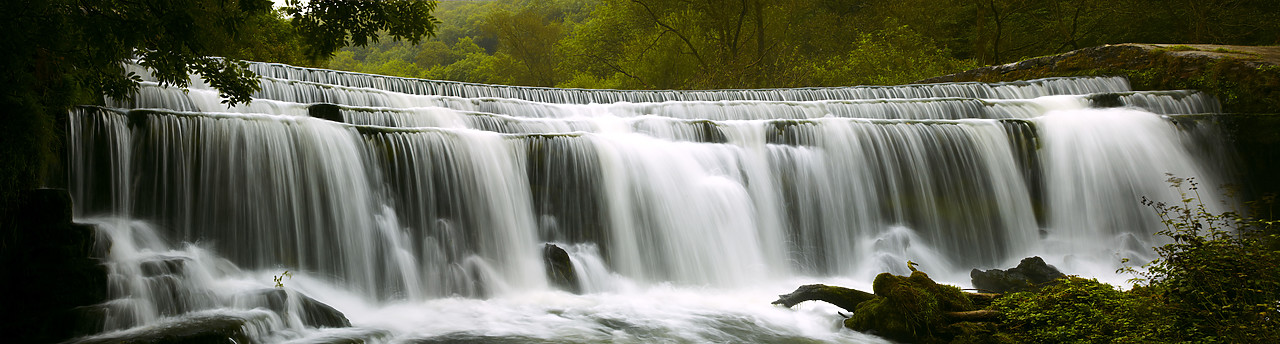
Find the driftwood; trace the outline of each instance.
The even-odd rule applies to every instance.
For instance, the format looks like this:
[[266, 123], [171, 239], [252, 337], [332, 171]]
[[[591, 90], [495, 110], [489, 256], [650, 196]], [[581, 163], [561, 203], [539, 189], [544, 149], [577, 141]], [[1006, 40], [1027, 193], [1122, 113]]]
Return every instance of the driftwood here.
[[944, 314], [949, 321], [954, 322], [992, 322], [999, 321], [999, 317], [1003, 314], [1001, 312], [993, 310], [982, 309], [980, 310], [953, 312], [945, 312]]
[[[1001, 295], [986, 293], [967, 293], [955, 287], [938, 284], [921, 271], [912, 271], [911, 276], [898, 276], [888, 273], [878, 274], [872, 284], [873, 293], [846, 288], [817, 284], [805, 285], [788, 294], [779, 295], [779, 299], [771, 303], [790, 307], [805, 301], [823, 301], [844, 309], [850, 312], [842, 322], [845, 327], [855, 331], [870, 333], [898, 342], [918, 343], [925, 342], [948, 342], [961, 336], [991, 339], [1003, 314], [997, 311], [984, 308]], [[984, 343], [990, 340], [977, 340]]]
[[[804, 301], [823, 301], [844, 309], [851, 313], [856, 311], [858, 304], [876, 298], [874, 294], [854, 289], [820, 284], [802, 285], [791, 293], [781, 295], [772, 304], [785, 306], [789, 308]], [[981, 310], [944, 312], [944, 316], [951, 322], [991, 322], [998, 321], [1001, 313], [995, 310], [979, 309]], [[989, 293], [966, 293], [965, 296], [976, 305], [981, 306], [988, 305], [1003, 294]]]
[[964, 294], [975, 306], [980, 307], [985, 307], [990, 305], [996, 299], [1004, 295], [1003, 294], [997, 293], [971, 293], [965, 292]]
[[782, 305], [789, 308], [804, 301], [821, 301], [829, 303], [844, 309], [850, 312], [854, 312], [858, 304], [876, 298], [874, 294], [869, 293], [854, 289], [820, 284], [802, 285], [794, 291], [788, 294], [780, 295], [778, 300], [771, 302], [776, 305]]

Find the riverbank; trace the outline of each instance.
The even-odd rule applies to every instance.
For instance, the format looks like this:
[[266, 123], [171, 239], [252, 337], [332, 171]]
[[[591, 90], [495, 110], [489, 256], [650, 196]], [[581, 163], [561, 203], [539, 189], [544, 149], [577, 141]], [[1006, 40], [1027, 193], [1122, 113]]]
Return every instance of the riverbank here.
[[1137, 91], [1160, 90], [1197, 89], [1219, 97], [1225, 113], [1280, 113], [1280, 46], [1251, 46], [1182, 44], [1146, 44], [1126, 43], [1085, 48], [1061, 54], [1034, 58], [1008, 64], [989, 66], [918, 81], [924, 83], [962, 82], [966, 81], [1003, 82], [1050, 77], [1081, 76], [1125, 76], [1130, 80], [1132, 88]]

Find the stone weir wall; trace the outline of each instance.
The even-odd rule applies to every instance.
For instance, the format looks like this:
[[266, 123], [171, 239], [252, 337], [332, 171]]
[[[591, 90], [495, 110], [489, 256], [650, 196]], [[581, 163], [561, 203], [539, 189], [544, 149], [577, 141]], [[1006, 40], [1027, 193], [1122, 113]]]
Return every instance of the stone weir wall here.
[[1002, 82], [1050, 77], [1079, 76], [1126, 76], [1135, 91], [1195, 89], [1217, 96], [1225, 114], [1206, 114], [1175, 119], [1185, 127], [1209, 123], [1225, 137], [1225, 147], [1204, 147], [1209, 150], [1222, 152], [1232, 155], [1235, 173], [1246, 181], [1240, 190], [1245, 200], [1256, 200], [1268, 194], [1280, 194], [1280, 150], [1280, 46], [1246, 46], [1182, 44], [1138, 44], [1128, 43], [1093, 47], [1001, 65], [990, 66], [923, 80], [917, 83], [963, 82], [967, 81]]

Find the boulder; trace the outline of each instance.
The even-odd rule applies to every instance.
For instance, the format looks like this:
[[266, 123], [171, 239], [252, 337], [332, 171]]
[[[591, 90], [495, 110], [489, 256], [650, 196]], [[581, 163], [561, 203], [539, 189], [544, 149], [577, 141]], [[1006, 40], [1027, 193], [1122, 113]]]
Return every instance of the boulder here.
[[250, 343], [255, 342], [247, 330], [251, 321], [265, 322], [265, 313], [251, 311], [238, 313], [208, 313], [188, 315], [161, 323], [122, 331], [105, 333], [101, 335], [74, 340], [69, 343], [75, 344], [139, 343], [154, 344], [168, 343], [199, 344]]
[[342, 328], [351, 326], [350, 322], [343, 313], [328, 305], [298, 292], [290, 293], [282, 288], [258, 289], [246, 295], [241, 295], [240, 300], [251, 305], [267, 308], [283, 317], [288, 315], [289, 311], [288, 303], [291, 295], [296, 296], [300, 313], [298, 316], [305, 326], [320, 328]]
[[555, 287], [577, 294], [582, 294], [582, 287], [568, 253], [562, 248], [554, 244], [549, 243], [544, 246], [543, 255], [543, 259], [546, 266], [547, 278]]
[[993, 269], [983, 271], [975, 268], [971, 272], [972, 283], [975, 288], [985, 291], [996, 293], [1004, 293], [1033, 290], [1045, 285], [1055, 280], [1066, 276], [1056, 268], [1044, 262], [1039, 256], [1022, 259], [1018, 266], [1007, 270]]

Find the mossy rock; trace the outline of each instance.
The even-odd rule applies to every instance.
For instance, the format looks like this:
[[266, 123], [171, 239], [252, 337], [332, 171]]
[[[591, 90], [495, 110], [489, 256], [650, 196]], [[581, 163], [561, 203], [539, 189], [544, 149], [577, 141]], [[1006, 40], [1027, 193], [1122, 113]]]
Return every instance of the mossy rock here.
[[859, 304], [851, 318], [845, 320], [844, 325], [853, 330], [873, 334], [897, 341], [919, 343], [947, 342], [955, 336], [955, 332], [947, 327], [953, 325], [946, 321], [946, 312], [974, 311], [975, 307], [958, 287], [938, 284], [922, 272], [917, 271], [908, 276], [898, 276], [887, 273], [878, 274], [873, 283], [873, 291], [877, 298]]
[[[984, 82], [1004, 82], [1052, 77], [1101, 76], [1122, 76], [1128, 78], [1133, 89], [1139, 91], [1195, 89], [1214, 95], [1220, 100], [1224, 113], [1280, 113], [1280, 56], [1273, 47], [1225, 46], [1231, 49], [1220, 50], [1211, 45], [1197, 45], [1192, 52], [1181, 48], [1150, 44], [1118, 44], [1086, 48], [1060, 54], [1030, 59], [1015, 63], [985, 67], [918, 81], [922, 83], [979, 81]], [[1254, 51], [1258, 53], [1235, 53], [1230, 50]]]

